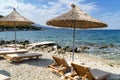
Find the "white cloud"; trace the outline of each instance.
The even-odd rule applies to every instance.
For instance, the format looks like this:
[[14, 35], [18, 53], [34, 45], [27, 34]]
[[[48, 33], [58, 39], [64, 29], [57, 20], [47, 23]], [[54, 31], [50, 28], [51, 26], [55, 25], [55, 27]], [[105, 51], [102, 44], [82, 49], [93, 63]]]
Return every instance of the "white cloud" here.
[[120, 12], [115, 12], [117, 13], [113, 12], [114, 13], [110, 12], [112, 13], [107, 13], [101, 16], [104, 22], [105, 21], [108, 25], [108, 27], [106, 28], [111, 29], [120, 29], [120, 22], [119, 22], [120, 20], [119, 16], [120, 18]]
[[[24, 0], [22, 0], [20, 3], [20, 0], [0, 0], [0, 3], [2, 3], [0, 7], [1, 9], [0, 8], [0, 12], [2, 15], [6, 15], [12, 11], [11, 7], [13, 7], [14, 6], [20, 14], [35, 22], [35, 23], [39, 23], [40, 24], [45, 25], [46, 21], [53, 17], [54, 17], [61, 14], [62, 13], [63, 13], [68, 10], [70, 10], [71, 7], [69, 6], [73, 3], [77, 5], [77, 6], [81, 6], [80, 8], [84, 9], [84, 11], [90, 13], [96, 10], [97, 10], [96, 5], [93, 3], [86, 3], [88, 4], [83, 3], [87, 0], [58, 0], [54, 2], [50, 0], [47, 1], [49, 2], [46, 2], [47, 4], [34, 5], [29, 3], [30, 2], [24, 3]], [[40, 0], [43, 1], [45, 0]]]

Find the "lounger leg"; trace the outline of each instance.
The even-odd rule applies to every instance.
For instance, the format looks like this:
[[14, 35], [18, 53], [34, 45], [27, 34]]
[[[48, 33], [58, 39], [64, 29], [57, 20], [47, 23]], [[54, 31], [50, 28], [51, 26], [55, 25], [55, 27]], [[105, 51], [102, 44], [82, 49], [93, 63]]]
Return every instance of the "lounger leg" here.
[[35, 60], [39, 58], [39, 56], [38, 56], [34, 58], [36, 59]]
[[63, 76], [64, 74], [64, 72], [60, 71], [59, 74]]
[[21, 61], [19, 60], [15, 61], [18, 63]]
[[16, 62], [19, 63], [21, 59], [16, 59]]
[[72, 77], [70, 76], [65, 76], [63, 80], [68, 80], [66, 79], [73, 80], [77, 80]]
[[102, 79], [105, 80], [107, 80], [107, 78]]
[[38, 56], [35, 58], [38, 59], [40, 57]]
[[73, 78], [75, 77], [73, 76], [77, 76], [76, 72], [74, 71], [69, 75], [64, 77], [63, 80], [68, 80], [66, 79], [73, 80], [77, 80]]
[[87, 75], [84, 75], [82, 78], [82, 80], [86, 80]]
[[32, 59], [32, 57], [29, 57], [29, 59]]

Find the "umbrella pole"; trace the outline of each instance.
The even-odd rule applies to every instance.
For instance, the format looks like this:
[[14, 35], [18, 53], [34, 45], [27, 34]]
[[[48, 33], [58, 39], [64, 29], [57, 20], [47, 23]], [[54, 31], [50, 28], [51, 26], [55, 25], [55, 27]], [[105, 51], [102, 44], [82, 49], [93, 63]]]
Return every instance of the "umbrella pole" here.
[[15, 53], [17, 53], [17, 47], [16, 44], [17, 46], [16, 37], [16, 30], [15, 21], [14, 23], [14, 27], [15, 39]]
[[74, 55], [75, 43], [75, 28], [74, 26], [73, 35], [73, 47], [72, 58], [72, 63], [74, 60]]

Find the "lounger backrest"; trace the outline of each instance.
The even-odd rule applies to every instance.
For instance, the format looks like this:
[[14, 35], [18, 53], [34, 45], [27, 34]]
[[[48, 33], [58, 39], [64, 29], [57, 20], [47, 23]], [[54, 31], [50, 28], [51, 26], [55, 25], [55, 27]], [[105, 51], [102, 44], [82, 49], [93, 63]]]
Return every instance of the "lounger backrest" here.
[[73, 67], [78, 76], [85, 76], [85, 74], [87, 78], [90, 77], [92, 77], [90, 73], [90, 71], [89, 67], [83, 65], [79, 65], [74, 63], [71, 63], [71, 64]]
[[61, 58], [56, 56], [53, 56], [54, 61], [59, 65], [57, 66], [61, 66], [62, 64]]
[[69, 67], [69, 66], [65, 59], [60, 57], [54, 56], [53, 57], [53, 58], [58, 65], [61, 66], [61, 65], [65, 67]]
[[63, 58], [61, 59], [64, 67], [69, 67], [69, 66], [65, 59]]

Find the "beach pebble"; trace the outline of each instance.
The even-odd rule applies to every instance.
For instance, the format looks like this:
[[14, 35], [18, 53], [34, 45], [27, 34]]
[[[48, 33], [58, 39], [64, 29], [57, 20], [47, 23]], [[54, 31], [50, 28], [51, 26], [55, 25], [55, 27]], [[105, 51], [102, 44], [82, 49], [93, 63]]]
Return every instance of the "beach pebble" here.
[[[4, 59], [0, 59], [0, 70], [3, 70], [7, 72], [11, 78], [11, 80], [62, 80], [60, 79], [64, 77], [61, 77], [55, 74], [53, 74], [49, 68], [46, 67], [54, 62], [52, 58], [53, 55], [57, 55], [65, 58], [67, 62], [71, 62], [71, 54], [70, 52], [66, 52], [66, 54], [57, 54], [57, 53], [55, 54], [51, 52], [47, 53], [43, 52], [44, 53], [42, 57], [37, 60], [26, 60], [22, 61], [19, 63], [11, 63]], [[86, 54], [82, 54], [81, 52], [81, 54], [75, 53], [75, 59], [74, 59], [76, 63], [79, 63], [80, 65], [84, 65], [80, 63], [83, 62], [85, 63], [83, 64], [90, 66], [90, 68], [96, 68], [110, 73], [111, 74], [110, 76], [110, 80], [112, 79], [113, 80], [120, 80], [120, 65], [116, 66], [113, 65], [113, 61], [112, 64], [110, 61], [103, 59], [92, 56]]]

